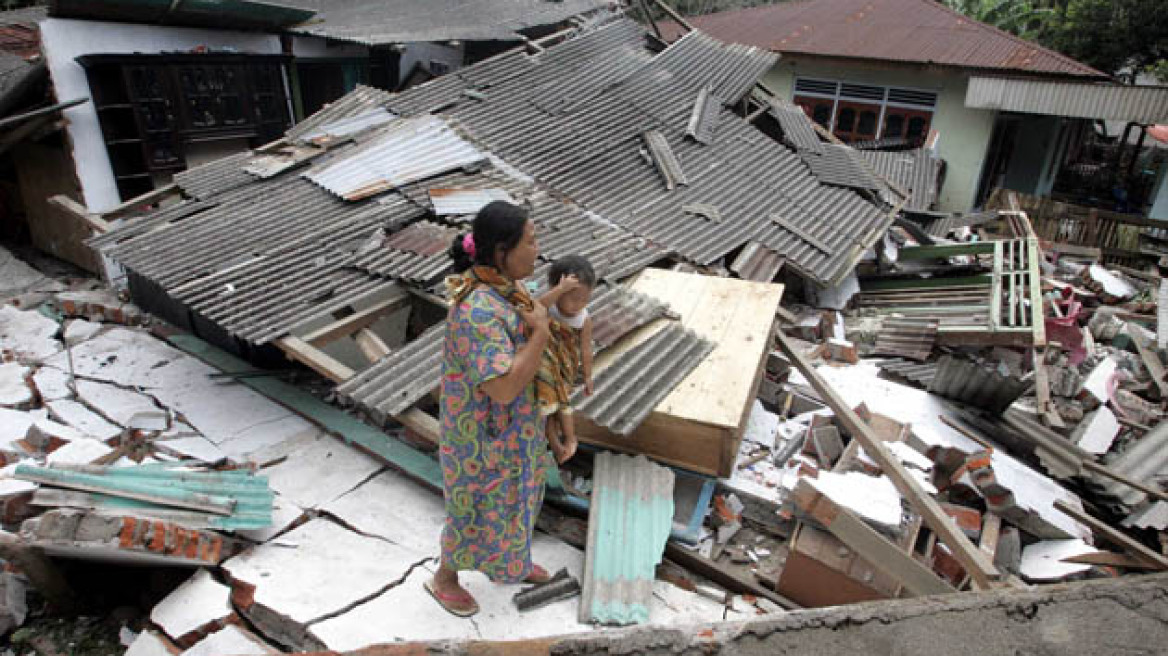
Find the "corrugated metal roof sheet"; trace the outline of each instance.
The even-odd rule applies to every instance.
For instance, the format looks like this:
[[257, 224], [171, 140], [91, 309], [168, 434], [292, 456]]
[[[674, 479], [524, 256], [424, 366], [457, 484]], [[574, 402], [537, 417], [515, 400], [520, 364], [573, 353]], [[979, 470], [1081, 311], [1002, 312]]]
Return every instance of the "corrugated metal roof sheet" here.
[[[339, 394], [363, 408], [383, 424], [388, 418], [403, 412], [438, 386], [441, 374], [442, 351], [446, 325], [444, 320], [412, 341], [363, 370], [337, 388]], [[600, 352], [629, 332], [668, 313], [668, 308], [657, 300], [620, 287], [601, 285], [594, 293], [589, 305], [589, 312], [593, 320], [593, 339], [595, 352]]]
[[304, 133], [302, 139], [309, 142], [330, 141], [361, 133], [366, 130], [389, 123], [397, 117], [382, 106], [375, 106], [355, 115], [335, 119], [323, 124], [318, 128], [310, 132]]
[[417, 338], [386, 356], [376, 363], [362, 370], [337, 388], [338, 394], [366, 410], [379, 422], [384, 424], [388, 418], [403, 412], [439, 386], [440, 381], [444, 342], [446, 331], [446, 322], [442, 321]]
[[243, 169], [251, 159], [253, 154], [249, 151], [243, 151], [176, 173], [173, 179], [176, 185], [188, 196], [199, 199], [207, 199], [227, 191], [252, 183], [255, 179]]
[[927, 360], [931, 354], [937, 338], [939, 323], [933, 319], [899, 318], [887, 318], [882, 323], [877, 337], [874, 354], [898, 356], [919, 361]]
[[457, 229], [427, 221], [420, 221], [384, 237], [380, 244], [361, 252], [352, 263], [353, 267], [384, 277], [398, 279], [428, 287], [439, 281], [454, 264], [447, 254], [452, 241], [459, 233]]
[[[801, 54], [1009, 71], [1102, 78], [1108, 76], [1066, 56], [969, 18], [931, 0], [811, 0], [781, 3], [687, 18], [696, 28], [725, 41], [747, 44], [785, 54]], [[677, 24], [667, 23], [661, 28], [668, 39], [684, 32]]]
[[465, 216], [473, 215], [489, 203], [496, 201], [503, 201], [514, 204], [516, 201], [505, 190], [497, 188], [463, 189], [440, 188], [431, 186], [428, 191], [434, 213], [440, 216], [458, 215]]
[[661, 561], [672, 524], [674, 474], [666, 468], [653, 463], [643, 456], [634, 457], [601, 452], [594, 458], [593, 489], [590, 506], [582, 597], [579, 608], [579, 622], [623, 625], [647, 622], [656, 566]]
[[594, 375], [594, 394], [586, 396], [579, 390], [572, 398], [573, 408], [593, 421], [619, 435], [630, 435], [653, 410], [714, 348], [713, 344], [675, 322], [671, 323], [644, 342], [624, 353], [608, 367]]
[[[460, 190], [500, 189], [519, 204], [523, 204], [525, 198], [532, 190], [531, 185], [513, 178], [491, 164], [473, 171], [456, 170], [403, 186], [397, 191], [426, 210], [436, 213], [430, 193], [430, 189]], [[444, 215], [441, 220], [456, 223], [468, 223], [473, 219], [473, 215]]]
[[820, 181], [837, 186], [876, 191], [883, 189], [884, 185], [873, 175], [871, 170], [864, 162], [859, 154], [865, 151], [856, 151], [848, 147], [835, 144], [823, 144], [819, 152], [801, 151], [800, 156]]
[[879, 361], [877, 365], [883, 373], [909, 381], [922, 388], [927, 388], [936, 375], [938, 365], [934, 362], [917, 362], [896, 358]]
[[519, 32], [529, 28], [560, 23], [580, 14], [604, 8], [608, 3], [601, 0], [428, 0], [421, 2], [414, 0], [268, 0], [277, 4], [318, 12], [311, 20], [288, 30], [293, 32], [370, 45], [380, 45], [421, 42], [466, 41], [514, 41], [523, 39]]
[[991, 367], [960, 358], [947, 355], [938, 360], [936, 373], [928, 387], [929, 392], [960, 401], [992, 413], [1002, 413], [1031, 386], [1017, 378], [1003, 375]]
[[408, 183], [424, 179], [455, 168], [465, 167], [487, 159], [485, 154], [458, 136], [443, 119], [432, 115], [396, 120], [356, 148], [331, 155], [321, 160], [303, 175], [310, 180], [346, 200], [360, 200]]
[[[1132, 480], [1156, 487], [1168, 476], [1168, 421], [1162, 421], [1140, 439], [1132, 441], [1126, 449], [1104, 463], [1111, 470]], [[1091, 478], [1092, 487], [1102, 494], [1114, 500], [1113, 507], [1117, 510], [1125, 513], [1149, 499], [1145, 493], [1110, 479], [1096, 475]]]
[[357, 85], [354, 90], [322, 108], [287, 131], [286, 136], [289, 141], [304, 141], [310, 138], [326, 134], [323, 127], [367, 114], [372, 110], [385, 107], [392, 95], [386, 91], [363, 85]]
[[711, 94], [708, 87], [702, 87], [696, 96], [689, 122], [686, 128], [686, 135], [703, 144], [708, 144], [712, 143], [717, 125], [719, 111], [722, 104], [721, 100]]
[[763, 245], [753, 241], [748, 243], [730, 266], [731, 270], [742, 278], [759, 282], [773, 282], [784, 264], [784, 259], [782, 255]]
[[1130, 121], [1149, 124], [1168, 122], [1168, 86], [1138, 86], [972, 76], [967, 87], [965, 102], [966, 107], [1080, 118]]
[[767, 112], [778, 121], [783, 132], [784, 141], [800, 151], [806, 151], [818, 153], [823, 150], [824, 144], [812, 126], [811, 121], [801, 107], [778, 99], [770, 99], [770, 107]]
[[867, 163], [875, 173], [887, 179], [893, 184], [911, 196], [905, 206], [909, 210], [930, 210], [937, 201], [940, 176], [944, 162], [925, 147], [913, 150], [896, 152], [872, 150], [858, 150], [854, 152]]

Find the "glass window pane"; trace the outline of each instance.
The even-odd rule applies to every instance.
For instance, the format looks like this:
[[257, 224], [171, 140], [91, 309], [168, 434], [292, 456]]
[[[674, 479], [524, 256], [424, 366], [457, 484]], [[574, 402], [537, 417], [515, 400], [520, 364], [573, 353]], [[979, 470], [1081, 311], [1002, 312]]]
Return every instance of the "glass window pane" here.
[[885, 118], [883, 138], [891, 138], [902, 137], [904, 130], [905, 119], [903, 115], [895, 114], [888, 114]]
[[855, 110], [851, 108], [844, 108], [839, 111], [837, 121], [836, 130], [842, 132], [852, 132], [855, 124]]
[[860, 135], [869, 136], [874, 136], [875, 132], [877, 117], [876, 113], [869, 110], [865, 110], [860, 113], [859, 124], [857, 130]]

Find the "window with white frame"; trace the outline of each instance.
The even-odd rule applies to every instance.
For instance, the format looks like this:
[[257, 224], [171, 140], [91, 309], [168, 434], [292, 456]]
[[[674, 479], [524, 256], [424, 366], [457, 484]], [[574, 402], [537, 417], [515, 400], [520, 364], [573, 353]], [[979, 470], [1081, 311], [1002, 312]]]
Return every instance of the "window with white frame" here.
[[937, 92], [928, 90], [867, 85], [832, 80], [798, 77], [795, 82], [793, 102], [801, 107], [811, 118], [845, 142], [865, 141], [879, 139], [904, 139], [910, 143], [922, 143], [930, 128], [937, 101]]

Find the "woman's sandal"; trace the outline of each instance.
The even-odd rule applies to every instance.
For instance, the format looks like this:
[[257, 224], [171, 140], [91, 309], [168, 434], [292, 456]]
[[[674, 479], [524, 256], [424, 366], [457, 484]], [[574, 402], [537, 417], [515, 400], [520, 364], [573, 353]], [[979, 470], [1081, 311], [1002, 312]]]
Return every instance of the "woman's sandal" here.
[[457, 617], [464, 618], [470, 617], [478, 613], [480, 609], [478, 604], [469, 593], [461, 592], [456, 594], [442, 593], [435, 589], [431, 580], [426, 580], [423, 585], [429, 594], [448, 612]]
[[523, 583], [534, 584], [539, 584], [546, 583], [551, 580], [551, 574], [545, 569], [538, 565], [533, 565], [533, 568], [531, 572], [523, 581]]

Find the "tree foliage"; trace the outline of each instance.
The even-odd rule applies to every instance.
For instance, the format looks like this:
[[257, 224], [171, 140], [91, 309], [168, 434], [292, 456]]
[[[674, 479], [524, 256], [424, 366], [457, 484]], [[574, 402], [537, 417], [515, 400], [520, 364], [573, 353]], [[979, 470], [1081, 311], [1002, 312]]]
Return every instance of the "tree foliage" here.
[[1042, 43], [1105, 72], [1126, 75], [1133, 79], [1136, 73], [1162, 68], [1168, 59], [1168, 9], [1163, 0], [1055, 0], [1053, 4], [1057, 18], [1051, 21], [1041, 37]]
[[1046, 27], [1051, 18], [1055, 16], [1055, 9], [1024, 0], [944, 0], [943, 4], [978, 21], [1028, 39], [1035, 39]]

